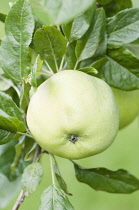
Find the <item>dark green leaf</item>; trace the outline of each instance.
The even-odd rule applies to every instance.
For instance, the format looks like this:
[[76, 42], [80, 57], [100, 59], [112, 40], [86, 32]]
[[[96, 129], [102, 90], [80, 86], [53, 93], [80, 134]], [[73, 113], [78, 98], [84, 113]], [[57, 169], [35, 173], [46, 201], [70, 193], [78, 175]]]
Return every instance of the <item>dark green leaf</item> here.
[[68, 69], [72, 70], [72, 68], [73, 70], [77, 61], [77, 59], [75, 53], [76, 41], [75, 41], [73, 42], [72, 42], [68, 45], [66, 53], [66, 57], [67, 65]]
[[34, 19], [30, 5], [29, 0], [18, 0], [12, 7], [6, 19], [5, 26], [5, 35], [2, 41], [1, 46], [0, 54], [0, 59], [3, 71], [4, 71], [9, 78], [16, 82], [21, 82], [23, 78], [26, 78], [30, 72], [30, 67], [29, 46], [32, 39], [32, 35], [34, 28]]
[[92, 188], [96, 190], [107, 191], [105, 192], [115, 193], [119, 193], [128, 194], [133, 192], [139, 189], [139, 180], [134, 176], [127, 171], [122, 169], [116, 170], [118, 171], [113, 171], [103, 168], [84, 168], [74, 163], [75, 171], [77, 180], [80, 182], [82, 182], [88, 185]]
[[111, 59], [104, 65], [103, 69], [104, 75], [104, 80], [111, 86], [119, 89], [126, 90], [132, 90], [139, 89], [139, 78], [135, 76], [135, 75], [130, 72], [125, 68], [118, 63]]
[[112, 1], [106, 0], [108, 3], [109, 4], [104, 5], [103, 9], [104, 8], [106, 12], [107, 17], [108, 16], [112, 16], [121, 11], [122, 10], [124, 10], [128, 8], [132, 8], [132, 1], [130, 0], [110, 0]]
[[11, 171], [14, 172], [15, 172], [17, 167], [18, 167], [18, 165], [21, 155], [24, 143], [25, 137], [26, 136], [22, 136], [20, 139], [18, 144], [16, 144], [15, 149], [15, 154], [16, 152], [14, 159], [14, 160], [11, 166]]
[[97, 73], [96, 77], [103, 78], [103, 68], [106, 63], [108, 60], [109, 59], [105, 57], [103, 58], [102, 58], [96, 61], [92, 64], [92, 68], [93, 67], [98, 71], [98, 75]]
[[34, 155], [36, 151], [37, 143], [35, 142], [31, 148], [27, 153], [25, 156], [24, 160], [27, 161], [32, 160]]
[[55, 175], [57, 180], [60, 187], [66, 194], [71, 195], [72, 195], [72, 194], [68, 192], [67, 185], [62, 176], [61, 175], [58, 165], [56, 161], [56, 159], [54, 159], [54, 165]]
[[1, 13], [0, 14], [0, 21], [5, 22], [6, 16], [8, 15]]
[[73, 1], [69, 0], [58, 0], [60, 1], [55, 0], [51, 1], [52, 0], [31, 0], [32, 5], [34, 9], [35, 13], [40, 21], [45, 25], [57, 25], [68, 22], [76, 16], [87, 9], [88, 8], [96, 1], [94, 0], [85, 0], [81, 2], [80, 0]]
[[137, 8], [133, 8], [135, 9], [127, 9], [120, 12], [116, 15], [113, 17], [108, 19], [107, 29], [108, 35], [108, 46], [109, 48], [113, 48], [119, 46], [123, 46], [121, 45], [129, 43], [139, 38], [139, 9]]
[[102, 5], [105, 5], [111, 2], [113, 0], [97, 0], [98, 3]]
[[65, 195], [64, 191], [60, 189], [56, 186], [54, 185], [49, 186], [42, 194], [41, 199], [41, 204], [39, 210], [49, 209], [53, 209], [68, 210], [66, 209], [70, 210], [74, 210], [74, 208], [71, 204], [68, 199]]
[[27, 105], [28, 107], [29, 99], [29, 92], [31, 87], [32, 86], [28, 83], [23, 82], [22, 85], [21, 93], [20, 98], [20, 107], [21, 109], [26, 111]]
[[49, 59], [57, 60], [57, 59], [62, 57], [65, 53], [66, 49], [66, 41], [64, 37], [60, 31], [57, 28], [49, 26], [45, 26], [42, 28], [37, 30], [34, 36], [34, 40], [35, 50], [40, 54], [41, 58], [46, 59], [46, 60]]
[[[11, 121], [13, 121], [10, 123], [15, 125], [15, 129], [13, 125], [13, 132], [19, 131], [23, 132], [27, 129], [25, 129], [23, 113], [22, 112], [17, 106], [14, 102], [10, 96], [2, 92], [0, 92], [0, 99], [1, 103], [0, 104], [0, 108], [1, 112], [0, 113], [1, 117], [5, 118], [7, 119], [7, 123]], [[8, 130], [8, 126], [7, 129], [5, 128], [6, 131], [11, 131], [12, 133], [12, 130]], [[0, 127], [3, 122], [1, 120], [0, 122]]]
[[86, 68], [78, 69], [76, 70], [81, 71], [90, 75], [93, 76], [99, 72], [93, 67], [84, 67]]
[[80, 14], [71, 22], [62, 26], [62, 28], [64, 32], [64, 33], [68, 39], [69, 41], [73, 41], [79, 39], [83, 36], [90, 26], [91, 23], [93, 18], [95, 8], [96, 8], [94, 3], [91, 7], [86, 11]]
[[4, 174], [9, 180], [13, 180], [16, 179], [16, 174], [14, 174], [11, 172], [11, 168], [10, 168], [12, 163], [14, 159], [15, 153], [15, 146], [17, 142], [16, 140], [12, 140], [12, 141], [4, 145], [0, 145], [0, 173]]
[[10, 141], [14, 138], [15, 134], [16, 133], [12, 133], [9, 131], [7, 131], [0, 129], [0, 145], [4, 144]]
[[101, 40], [95, 53], [92, 57], [84, 60], [79, 63], [79, 67], [81, 68], [89, 66], [92, 66], [93, 63], [98, 60], [102, 58], [106, 55], [107, 43], [107, 38], [106, 31], [103, 35], [102, 40]]
[[139, 77], [139, 59], [130, 51], [124, 47], [123, 47], [116, 49], [108, 50], [107, 55], [113, 60], [118, 63], [132, 73], [138, 77]]
[[96, 12], [95, 17], [94, 17], [92, 25], [90, 27], [83, 37], [77, 41], [76, 50], [75, 50], [77, 58], [78, 58], [78, 62], [91, 57], [93, 56], [98, 48], [98, 46], [100, 43], [104, 35], [105, 29], [105, 21], [106, 19], [104, 11], [101, 7], [100, 9], [97, 9]]
[[24, 190], [25, 194], [25, 196], [28, 196], [34, 192], [39, 184], [42, 178], [43, 174], [43, 170], [41, 164], [39, 162], [35, 162], [31, 164], [26, 167], [22, 176], [22, 180], [21, 185], [22, 183], [22, 189]]

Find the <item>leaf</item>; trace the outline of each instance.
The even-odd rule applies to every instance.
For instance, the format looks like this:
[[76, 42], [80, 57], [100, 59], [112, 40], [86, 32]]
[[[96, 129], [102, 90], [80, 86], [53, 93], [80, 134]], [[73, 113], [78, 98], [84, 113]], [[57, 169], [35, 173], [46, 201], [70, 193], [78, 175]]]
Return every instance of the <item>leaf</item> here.
[[104, 66], [103, 68], [104, 76], [104, 80], [111, 86], [125, 91], [139, 89], [139, 78], [137, 77], [133, 74], [128, 71], [127, 70], [127, 69], [123, 67], [119, 64], [116, 62], [110, 59]]
[[65, 195], [64, 191], [60, 189], [56, 186], [54, 185], [49, 186], [42, 194], [41, 197], [41, 204], [39, 210], [49, 209], [53, 209], [68, 210], [66, 209], [70, 210], [74, 210], [74, 208], [71, 204], [68, 199]]
[[28, 107], [29, 99], [29, 93], [31, 86], [29, 83], [25, 83], [25, 80], [22, 84], [22, 87], [20, 95], [20, 108], [25, 111], [26, 111], [27, 105]]
[[127, 9], [120, 12], [116, 15], [113, 17], [108, 19], [107, 27], [108, 37], [108, 46], [109, 48], [113, 48], [118, 47], [131, 42], [139, 38], [139, 9], [137, 8], [133, 8], [131, 9]]
[[0, 173], [4, 174], [10, 181], [11, 179], [11, 181], [16, 179], [16, 175], [11, 173], [11, 168], [10, 168], [12, 163], [14, 159], [15, 153], [15, 146], [17, 141], [16, 140], [12, 140], [12, 141], [4, 145], [0, 145]]
[[36, 76], [37, 72], [38, 72], [42, 69], [43, 61], [43, 59], [42, 61], [39, 54], [36, 59], [32, 69], [31, 80], [31, 85], [35, 88], [37, 89], [37, 80]]
[[68, 69], [72, 69], [70, 70], [74, 69], [75, 65], [77, 61], [77, 59], [75, 53], [76, 41], [75, 41], [73, 42], [72, 42], [68, 45], [66, 53], [66, 57], [67, 65]]
[[130, 51], [124, 47], [123, 47], [116, 49], [108, 50], [107, 55], [112, 59], [118, 63], [132, 73], [138, 77], [139, 77], [139, 59]]
[[39, 53], [42, 59], [51, 59], [56, 60], [60, 58], [65, 54], [66, 48], [66, 41], [64, 37], [60, 31], [56, 28], [51, 26], [44, 26], [40, 29], [39, 29], [35, 32], [34, 39], [34, 44], [36, 52]]
[[69, 0], [58, 0], [60, 1], [55, 0], [51, 1], [52, 0], [31, 0], [32, 6], [34, 10], [36, 15], [41, 22], [45, 25], [60, 25], [60, 24], [68, 22], [76, 16], [90, 7], [95, 1], [96, 0], [85, 0], [81, 2], [80, 0], [73, 1]]
[[0, 129], [0, 145], [5, 144], [13, 139], [15, 135], [15, 131], [14, 134], [12, 131], [12, 133], [9, 131], [7, 131]]
[[80, 69], [81, 68], [89, 66], [92, 66], [93, 63], [98, 60], [102, 58], [106, 55], [107, 45], [107, 38], [106, 31], [103, 35], [102, 39], [99, 44], [95, 53], [93, 56], [80, 62], [79, 65]]
[[7, 15], [2, 13], [0, 13], [0, 21], [2, 21], [4, 23]]
[[77, 69], [77, 70], [88, 74], [92, 76], [93, 76], [99, 72], [94, 68], [92, 67], [85, 67], [87, 68]]
[[12, 85], [13, 87], [13, 83], [12, 80], [10, 80], [0, 75], [0, 91], [4, 91], [8, 90]]
[[54, 169], [56, 178], [60, 187], [66, 194], [71, 195], [72, 195], [72, 194], [68, 192], [67, 185], [63, 178], [62, 178], [58, 165], [56, 161], [56, 159], [54, 159]]
[[92, 68], [93, 67], [98, 71], [98, 75], [97, 73], [96, 77], [103, 78], [103, 68], [106, 63], [108, 60], [106, 57], [104, 57], [96, 61], [92, 64]]
[[105, 5], [111, 2], [113, 0], [97, 0], [98, 3], [102, 5]]
[[[4, 127], [4, 122], [0, 121], [0, 128], [4, 128], [7, 131], [16, 132], [16, 130], [19, 131], [24, 132], [26, 130], [24, 122], [24, 119], [23, 112], [19, 109], [10, 96], [2, 92], [0, 92], [0, 102], [1, 100], [0, 107], [0, 117], [6, 120], [5, 122], [5, 126]], [[12, 127], [9, 126], [10, 122]], [[13, 130], [12, 128], [13, 127]]]
[[76, 55], [78, 59], [78, 61], [81, 61], [88, 58], [92, 57], [95, 53], [101, 40], [102, 40], [105, 30], [105, 19], [106, 19], [104, 11], [101, 7], [100, 9], [97, 9], [96, 12], [95, 17], [94, 17], [92, 25], [90, 27], [83, 37], [77, 41], [76, 50], [75, 48]]
[[18, 167], [18, 163], [19, 163], [22, 151], [24, 143], [25, 137], [26, 136], [22, 136], [20, 139], [18, 144], [16, 144], [15, 149], [15, 155], [14, 160], [11, 166], [11, 171], [14, 172], [15, 172], [17, 167]]
[[37, 145], [36, 141], [31, 148], [27, 153], [25, 156], [24, 160], [27, 161], [31, 160], [32, 158], [33, 160], [33, 156], [36, 150]]
[[1, 44], [0, 55], [0, 62], [2, 66], [2, 68], [6, 75], [15, 82], [17, 83], [22, 81], [22, 79], [27, 77], [30, 72], [30, 65], [29, 48], [30, 42], [31, 44], [32, 35], [34, 28], [34, 19], [30, 5], [29, 0], [18, 0], [12, 7], [6, 19], [5, 26], [5, 35], [3, 39]]
[[25, 196], [29, 196], [30, 195], [35, 191], [41, 180], [43, 175], [43, 170], [41, 164], [37, 162], [34, 162], [26, 167], [22, 176], [22, 182], [21, 180], [22, 189], [24, 190], [25, 194]]
[[96, 2], [94, 1], [93, 5], [87, 10], [84, 12], [83, 12], [76, 17], [75, 17], [73, 21], [69, 23], [62, 26], [62, 28], [64, 32], [64, 33], [69, 41], [73, 41], [79, 39], [83, 36], [90, 26], [91, 22], [92, 22], [93, 16], [95, 12], [95, 9], [96, 7], [94, 3]]
[[107, 17], [108, 16], [112, 16], [121, 11], [122, 10], [124, 10], [128, 8], [132, 8], [132, 1], [130, 0], [125, 0], [123, 1], [119, 0], [113, 0], [109, 2], [107, 3], [109, 4], [104, 5], [103, 9], [104, 8], [106, 12]]
[[103, 168], [84, 168], [74, 163], [75, 171], [77, 180], [80, 182], [82, 182], [88, 185], [92, 188], [96, 190], [107, 191], [105, 192], [115, 193], [119, 193], [128, 194], [138, 190], [139, 188], [139, 180], [127, 171], [122, 169], [116, 170], [118, 171], [113, 171]]
[[103, 70], [104, 75], [103, 76], [105, 81], [111, 86], [119, 89], [126, 90], [130, 90], [139, 89], [139, 59], [134, 55], [127, 49], [123, 47], [121, 47], [121, 48], [109, 50], [107, 52], [109, 61], [104, 65]]

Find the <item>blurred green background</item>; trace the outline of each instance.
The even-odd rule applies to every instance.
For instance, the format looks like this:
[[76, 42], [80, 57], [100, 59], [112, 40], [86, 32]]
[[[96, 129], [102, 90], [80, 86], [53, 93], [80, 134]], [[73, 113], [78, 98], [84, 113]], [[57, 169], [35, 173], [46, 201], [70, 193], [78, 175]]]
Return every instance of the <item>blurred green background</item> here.
[[[95, 191], [88, 186], [77, 181], [74, 174], [74, 169], [72, 163], [65, 159], [57, 158], [62, 175], [68, 185], [69, 192], [71, 192], [74, 196], [69, 196], [69, 199], [75, 208], [75, 210], [118, 210], [116, 209], [125, 210], [139, 210], [139, 191], [133, 193], [128, 195], [106, 193], [106, 192]], [[116, 170], [122, 168], [127, 170], [137, 177], [139, 177], [139, 118], [137, 117], [135, 121], [131, 124], [122, 130], [118, 133], [117, 137], [111, 147], [104, 152], [98, 155], [78, 161], [77, 162], [82, 165], [86, 167], [105, 167], [112, 170]], [[44, 174], [43, 179], [39, 186], [38, 185], [37, 191], [33, 193], [30, 197], [26, 198], [19, 210], [38, 210], [40, 202], [40, 196], [44, 189], [51, 185], [51, 176], [50, 171], [49, 160], [48, 155], [43, 155], [41, 159], [42, 164], [44, 169]], [[0, 12], [7, 14], [9, 10], [8, 4], [9, 0], [0, 0]], [[4, 210], [11, 210], [14, 203], [17, 198], [17, 196], [11, 202]], [[2, 38], [4, 34], [4, 24], [0, 23], [0, 38]], [[139, 7], [139, 0], [134, 0], [133, 3], [134, 7]], [[10, 2], [14, 2], [13, 0]], [[1, 191], [4, 189], [0, 189]]]

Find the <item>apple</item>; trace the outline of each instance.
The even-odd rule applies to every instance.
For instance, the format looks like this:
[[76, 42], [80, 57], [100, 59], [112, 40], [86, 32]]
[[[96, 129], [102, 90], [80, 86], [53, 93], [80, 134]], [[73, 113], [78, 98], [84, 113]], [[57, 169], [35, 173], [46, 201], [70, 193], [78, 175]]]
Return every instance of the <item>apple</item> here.
[[30, 101], [27, 113], [27, 124], [34, 138], [42, 148], [52, 154], [69, 159], [80, 159], [97, 154], [103, 151], [111, 145], [115, 138], [119, 128], [119, 111], [114, 96], [110, 87], [102, 80], [84, 73], [76, 70], [64, 70], [55, 74], [40, 85]]
[[119, 128], [121, 129], [123, 128], [132, 122], [138, 114], [139, 112], [139, 90], [127, 91], [120, 90], [115, 88], [112, 88], [119, 110], [120, 116], [120, 123]]

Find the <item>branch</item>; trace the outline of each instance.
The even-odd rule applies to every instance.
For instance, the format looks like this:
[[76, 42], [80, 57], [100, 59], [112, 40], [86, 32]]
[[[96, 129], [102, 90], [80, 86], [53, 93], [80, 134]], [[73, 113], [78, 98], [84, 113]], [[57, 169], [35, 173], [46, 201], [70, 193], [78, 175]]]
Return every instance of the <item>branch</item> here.
[[11, 209], [14, 210], [18, 210], [18, 209], [24, 200], [25, 196], [25, 194], [23, 190], [21, 190], [21, 191], [18, 198], [17, 199], [17, 200], [13, 208]]

